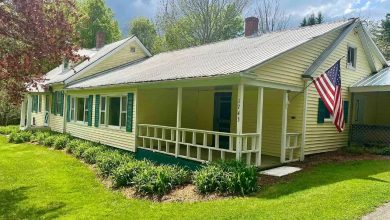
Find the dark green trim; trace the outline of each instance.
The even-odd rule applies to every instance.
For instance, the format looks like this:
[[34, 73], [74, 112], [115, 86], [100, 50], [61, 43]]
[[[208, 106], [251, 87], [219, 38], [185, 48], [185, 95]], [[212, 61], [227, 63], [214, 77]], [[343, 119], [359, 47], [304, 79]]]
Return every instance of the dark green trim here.
[[88, 100], [88, 126], [92, 126], [92, 117], [93, 101], [93, 95], [89, 95]]
[[56, 96], [56, 92], [53, 92], [52, 95], [51, 111], [51, 114], [56, 114], [55, 107]]
[[128, 132], [132, 132], [133, 124], [133, 108], [134, 94], [132, 93], [128, 93], [127, 102], [127, 113], [126, 130]]
[[38, 95], [38, 112], [41, 112], [42, 110], [42, 95]]
[[344, 122], [347, 123], [348, 123], [348, 116], [349, 106], [349, 102], [348, 101], [344, 101], [343, 105], [344, 103]]
[[61, 100], [60, 101], [60, 113], [59, 111], [61, 117], [62, 115], [63, 117], [64, 111], [64, 93], [65, 92], [61, 91], [60, 96]]
[[318, 110], [317, 123], [324, 123], [326, 114], [327, 110], [328, 111], [324, 103], [320, 97], [318, 100]]
[[70, 114], [71, 100], [71, 96], [69, 95], [67, 95], [67, 112], [66, 110], [67, 114], [67, 122], [70, 122], [71, 120]]
[[99, 127], [100, 121], [99, 122], [100, 116], [100, 95], [96, 95], [95, 98], [95, 118], [94, 125], [95, 127]]

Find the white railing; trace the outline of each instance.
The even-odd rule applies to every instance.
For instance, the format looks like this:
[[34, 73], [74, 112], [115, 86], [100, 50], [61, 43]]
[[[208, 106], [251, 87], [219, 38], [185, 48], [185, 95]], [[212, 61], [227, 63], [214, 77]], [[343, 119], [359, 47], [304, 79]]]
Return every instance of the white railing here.
[[286, 144], [285, 148], [286, 154], [285, 152], [286, 157], [284, 161], [285, 162], [292, 162], [297, 161], [300, 159], [301, 149], [301, 134], [299, 133], [287, 133], [286, 136]]
[[244, 154], [246, 157], [246, 163], [251, 164], [260, 165], [261, 152], [260, 133], [241, 134], [241, 135], [230, 133], [203, 130], [184, 128], [179, 128], [166, 126], [145, 124], [138, 124], [138, 134], [139, 140], [138, 145], [140, 148], [154, 151], [178, 157], [192, 160], [200, 162], [209, 162], [220, 159], [224, 160], [228, 158], [234, 158], [241, 160]]

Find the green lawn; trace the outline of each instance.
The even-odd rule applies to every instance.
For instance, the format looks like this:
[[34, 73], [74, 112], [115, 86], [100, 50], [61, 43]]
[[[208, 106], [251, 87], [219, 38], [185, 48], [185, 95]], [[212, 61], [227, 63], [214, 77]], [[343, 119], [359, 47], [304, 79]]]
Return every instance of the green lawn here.
[[47, 218], [82, 219], [178, 219], [327, 219], [355, 219], [373, 210], [378, 206], [390, 200], [390, 161], [368, 161], [350, 162], [343, 164], [328, 164], [319, 166], [309, 171], [302, 172], [294, 177], [290, 183], [279, 184], [271, 187], [262, 189], [259, 194], [246, 198], [240, 198], [218, 201], [191, 203], [154, 203], [149, 201], [125, 199], [120, 193], [109, 190], [104, 187], [88, 167], [74, 158], [59, 151], [55, 151], [42, 147], [29, 144], [16, 145], [6, 143], [5, 137], [0, 137], [0, 219], [14, 219], [26, 218], [30, 219]]

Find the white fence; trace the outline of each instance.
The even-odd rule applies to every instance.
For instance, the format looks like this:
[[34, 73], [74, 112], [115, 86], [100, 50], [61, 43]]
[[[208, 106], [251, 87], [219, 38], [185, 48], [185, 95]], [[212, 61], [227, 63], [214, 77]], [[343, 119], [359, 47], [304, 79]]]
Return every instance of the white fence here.
[[252, 164], [260, 166], [261, 162], [261, 134], [257, 133], [251, 133], [238, 135], [238, 134], [220, 132], [212, 131], [173, 127], [147, 124], [138, 124], [138, 145], [140, 148], [158, 152], [174, 156], [201, 162], [213, 161], [219, 159], [224, 160], [229, 157], [235, 158], [238, 160], [242, 160], [245, 156], [247, 164]]

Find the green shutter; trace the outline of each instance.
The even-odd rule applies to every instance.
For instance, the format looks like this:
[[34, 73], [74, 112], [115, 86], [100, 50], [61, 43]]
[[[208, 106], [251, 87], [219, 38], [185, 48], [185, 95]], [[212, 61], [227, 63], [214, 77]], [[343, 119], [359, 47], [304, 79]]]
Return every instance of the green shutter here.
[[344, 101], [344, 119], [345, 123], [348, 123], [348, 115], [349, 105], [348, 101]]
[[38, 95], [38, 101], [39, 103], [38, 108], [38, 112], [41, 112], [42, 110], [42, 95]]
[[93, 99], [93, 95], [89, 95], [88, 100], [88, 126], [92, 126], [92, 113]]
[[61, 101], [60, 102], [60, 116], [63, 116], [64, 110], [64, 94], [63, 90], [60, 94]]
[[36, 112], [36, 105], [37, 107], [36, 102], [37, 104], [36, 98], [37, 96], [36, 95], [32, 95], [32, 99], [31, 97], [32, 103], [32, 112]]
[[321, 98], [317, 99], [319, 100], [318, 105], [318, 112], [317, 123], [324, 123], [325, 116], [327, 111], [327, 109], [324, 103]]
[[96, 95], [95, 98], [95, 119], [94, 123], [95, 127], [99, 127], [99, 124], [100, 120], [99, 122], [100, 112], [100, 95]]
[[71, 119], [70, 114], [71, 100], [71, 96], [69, 95], [67, 95], [67, 112], [66, 116], [67, 118], [67, 122], [70, 122], [70, 117]]
[[133, 106], [134, 94], [132, 93], [128, 93], [127, 102], [127, 113], [126, 130], [128, 132], [132, 132], [133, 124]]
[[46, 95], [45, 98], [45, 109], [48, 113], [49, 111], [49, 95]]
[[56, 114], [55, 107], [56, 96], [56, 92], [53, 92], [52, 95], [52, 104], [51, 102], [52, 106], [51, 113], [54, 114]]

